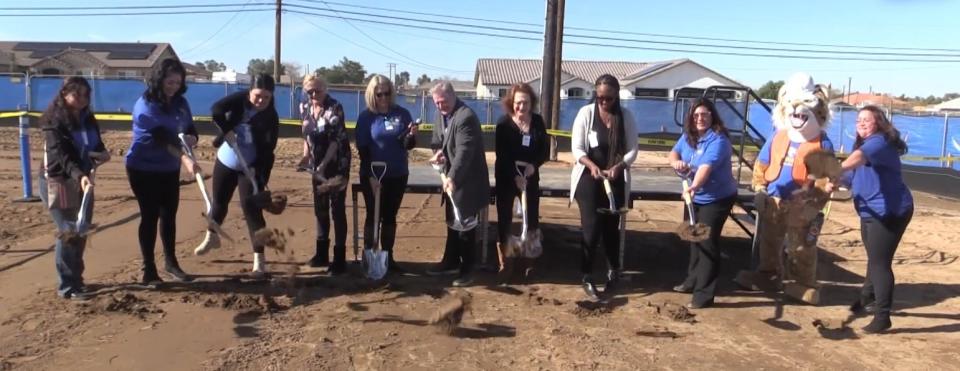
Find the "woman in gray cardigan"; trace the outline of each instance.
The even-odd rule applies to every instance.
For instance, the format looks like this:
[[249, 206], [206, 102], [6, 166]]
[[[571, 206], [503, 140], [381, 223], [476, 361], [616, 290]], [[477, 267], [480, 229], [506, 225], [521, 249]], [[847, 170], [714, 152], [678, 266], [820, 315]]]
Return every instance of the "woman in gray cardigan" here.
[[619, 281], [622, 264], [619, 260], [619, 215], [598, 213], [598, 209], [609, 209], [609, 200], [605, 191], [604, 180], [609, 181], [613, 189], [614, 203], [617, 209], [624, 208], [630, 193], [630, 174], [629, 169], [637, 154], [637, 134], [634, 118], [630, 112], [622, 109], [619, 97], [620, 83], [612, 75], [606, 74], [599, 77], [595, 84], [596, 92], [594, 102], [581, 108], [573, 124], [572, 151], [575, 163], [571, 176], [570, 201], [576, 200], [580, 210], [582, 229], [582, 258], [581, 262], [582, 286], [587, 296], [592, 299], [599, 299], [591, 276], [595, 251], [602, 237], [605, 248], [608, 265], [607, 283], [604, 289], [605, 294], [612, 293]]

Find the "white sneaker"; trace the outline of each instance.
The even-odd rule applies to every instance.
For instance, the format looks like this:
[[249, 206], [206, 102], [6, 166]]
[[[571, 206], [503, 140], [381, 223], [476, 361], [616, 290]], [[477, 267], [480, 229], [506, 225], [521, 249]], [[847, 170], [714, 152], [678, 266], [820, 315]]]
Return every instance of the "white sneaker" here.
[[264, 253], [254, 253], [254, 258], [252, 272], [253, 277], [264, 277], [266, 274], [265, 258]]
[[198, 247], [194, 251], [195, 255], [202, 255], [208, 252], [212, 249], [216, 249], [221, 246], [221, 242], [220, 238], [218, 234], [208, 230], [204, 239]]

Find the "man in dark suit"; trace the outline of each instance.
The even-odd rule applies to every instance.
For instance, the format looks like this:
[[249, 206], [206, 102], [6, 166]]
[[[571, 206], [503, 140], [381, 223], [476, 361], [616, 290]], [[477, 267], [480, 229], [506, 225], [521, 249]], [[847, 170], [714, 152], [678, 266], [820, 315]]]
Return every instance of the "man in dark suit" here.
[[[475, 253], [474, 248], [478, 231], [475, 222], [489, 200], [489, 179], [480, 124], [477, 115], [461, 101], [457, 99], [452, 86], [449, 82], [444, 81], [435, 85], [431, 91], [433, 100], [442, 117], [441, 124], [434, 128], [431, 146], [436, 151], [430, 162], [441, 165], [447, 177], [443, 185], [446, 204], [447, 238], [443, 258], [437, 266], [427, 271], [428, 275], [441, 275], [459, 273], [458, 278], [453, 282], [454, 286], [467, 286], [473, 282], [472, 274]], [[452, 195], [452, 202], [458, 208], [462, 221], [473, 221], [474, 228], [464, 231], [459, 231], [449, 227], [455, 221], [451, 201], [448, 195]]]

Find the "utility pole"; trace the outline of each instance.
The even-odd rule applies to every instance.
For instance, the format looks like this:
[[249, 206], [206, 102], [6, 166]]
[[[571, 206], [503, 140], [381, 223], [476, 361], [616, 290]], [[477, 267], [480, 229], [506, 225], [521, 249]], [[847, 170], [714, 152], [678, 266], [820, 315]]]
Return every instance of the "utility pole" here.
[[[540, 92], [542, 103], [541, 113], [546, 124], [552, 129], [556, 128], [555, 117], [553, 117], [553, 92], [556, 87], [556, 79], [555, 75], [556, 67], [556, 43], [557, 39], [556, 34], [557, 28], [558, 0], [546, 0], [546, 7], [543, 54], [541, 76], [541, 87]], [[551, 138], [551, 159], [555, 159], [556, 145], [556, 140]]]
[[396, 68], [397, 64], [395, 63], [388, 63], [388, 79], [394, 83], [395, 87], [398, 85], [398, 82], [396, 74]]
[[282, 4], [282, 0], [276, 0], [275, 31], [274, 70], [273, 74], [277, 84], [280, 84], [281, 58], [281, 22]]
[[848, 77], [847, 91], [847, 95], [845, 99], [845, 103], [849, 104], [849, 98], [852, 91], [851, 89], [852, 85], [852, 77]]
[[[565, 6], [565, 0], [557, 0], [557, 7], [555, 31], [554, 66], [554, 75], [555, 81], [552, 93], [551, 122], [551, 129], [555, 130], [559, 128], [560, 112], [560, 95], [562, 76], [562, 55], [563, 33]], [[550, 153], [550, 159], [554, 161], [557, 159], [558, 146], [555, 140], [551, 140]]]

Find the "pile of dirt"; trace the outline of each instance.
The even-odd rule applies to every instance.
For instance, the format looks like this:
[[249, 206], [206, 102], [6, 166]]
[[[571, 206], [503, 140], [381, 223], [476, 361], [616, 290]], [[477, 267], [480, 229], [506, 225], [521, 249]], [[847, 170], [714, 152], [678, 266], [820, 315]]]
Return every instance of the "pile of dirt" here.
[[149, 314], [164, 314], [164, 311], [150, 302], [130, 293], [117, 292], [110, 295], [101, 295], [96, 297], [81, 309], [79, 313], [90, 315], [100, 314], [105, 312], [110, 313], [119, 313], [131, 315], [145, 320]]
[[243, 313], [254, 313], [265, 314], [276, 313], [288, 309], [292, 300], [286, 297], [275, 298], [266, 294], [257, 295], [237, 294], [231, 294], [218, 296], [206, 297], [196, 294], [185, 294], [180, 297], [180, 302], [185, 303], [196, 304], [211, 308], [218, 308], [235, 311]]
[[608, 302], [583, 300], [576, 302], [576, 306], [570, 311], [579, 318], [583, 319], [584, 318], [596, 317], [612, 313], [613, 307]]
[[646, 307], [649, 310], [660, 317], [669, 319], [674, 321], [688, 323], [692, 324], [697, 322], [695, 318], [696, 316], [694, 313], [690, 312], [686, 306], [669, 303], [655, 304], [657, 303], [647, 302]]
[[442, 300], [440, 304], [428, 323], [437, 327], [439, 332], [448, 335], [452, 334], [459, 325], [463, 318], [464, 313], [470, 310], [472, 300], [472, 296], [469, 292], [463, 291], [459, 291], [450, 294], [446, 298]]

